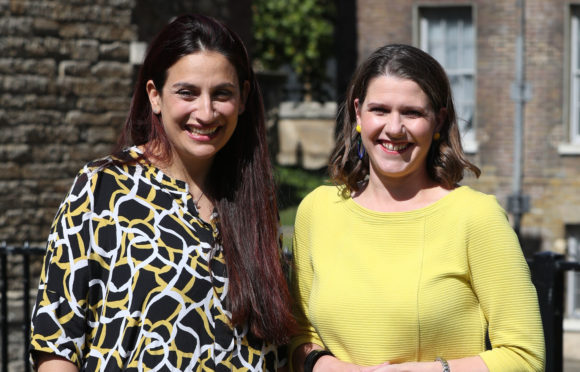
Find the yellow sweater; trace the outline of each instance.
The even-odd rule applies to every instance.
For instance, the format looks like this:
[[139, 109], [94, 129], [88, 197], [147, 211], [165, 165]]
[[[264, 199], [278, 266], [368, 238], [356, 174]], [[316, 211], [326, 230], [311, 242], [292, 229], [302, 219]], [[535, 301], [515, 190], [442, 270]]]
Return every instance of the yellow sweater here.
[[[542, 371], [544, 361], [544, 340], [536, 293], [530, 279], [529, 271], [514, 233], [495, 197], [483, 194], [464, 186], [456, 189], [435, 203], [414, 211], [386, 213], [369, 210], [350, 199], [342, 199], [336, 187], [323, 185], [306, 197], [300, 205], [296, 219], [294, 241], [294, 292], [301, 331], [291, 342], [290, 353], [300, 344], [312, 342], [327, 347], [338, 359], [362, 365], [372, 365], [384, 362], [432, 361], [438, 356], [450, 359], [480, 355], [491, 371]], [[486, 330], [493, 349], [486, 351]]]

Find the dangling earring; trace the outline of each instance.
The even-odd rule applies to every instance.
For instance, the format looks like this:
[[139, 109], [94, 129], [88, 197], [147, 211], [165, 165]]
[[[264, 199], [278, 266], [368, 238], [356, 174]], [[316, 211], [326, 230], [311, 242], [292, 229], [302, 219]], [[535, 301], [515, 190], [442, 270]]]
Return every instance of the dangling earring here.
[[365, 149], [363, 144], [362, 146], [362, 140], [360, 136], [359, 135], [358, 142], [358, 147], [357, 152], [359, 159], [363, 160], [365, 153]]
[[362, 160], [365, 154], [365, 150], [363, 145], [362, 144], [362, 140], [360, 134], [362, 130], [360, 124], [357, 124], [356, 126], [356, 130], [359, 134], [358, 139], [358, 147], [357, 152], [359, 159], [361, 159]]
[[433, 135], [433, 139], [436, 141], [438, 141], [439, 140], [441, 136], [439, 132], [437, 132]]

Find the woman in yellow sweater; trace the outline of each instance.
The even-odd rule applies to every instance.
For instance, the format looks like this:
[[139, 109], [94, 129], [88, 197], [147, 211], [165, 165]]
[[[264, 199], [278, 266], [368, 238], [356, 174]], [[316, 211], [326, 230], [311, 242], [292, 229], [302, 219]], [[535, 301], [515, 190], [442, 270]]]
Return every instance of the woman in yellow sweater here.
[[462, 149], [449, 81], [442, 67], [425, 52], [407, 45], [389, 45], [377, 50], [357, 69], [342, 110], [342, 131], [331, 159], [330, 174], [339, 187], [323, 186], [313, 192], [301, 202], [296, 220], [294, 242], [294, 287], [300, 331], [289, 346], [294, 371], [470, 371], [542, 371], [544, 362], [544, 340], [536, 293], [517, 239], [497, 199], [458, 184], [466, 169], [479, 176], [480, 170], [467, 160]]

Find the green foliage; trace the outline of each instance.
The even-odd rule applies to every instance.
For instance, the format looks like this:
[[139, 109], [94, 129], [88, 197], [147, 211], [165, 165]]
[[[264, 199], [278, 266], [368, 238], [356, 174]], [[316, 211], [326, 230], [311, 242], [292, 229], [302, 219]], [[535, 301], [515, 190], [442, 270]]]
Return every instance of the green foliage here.
[[300, 202], [306, 195], [317, 187], [324, 184], [331, 184], [323, 170], [319, 171], [311, 171], [296, 167], [289, 167], [275, 166], [275, 176], [277, 184], [277, 198], [280, 211], [281, 225], [293, 226], [297, 207]]
[[333, 0], [253, 0], [253, 18], [255, 49], [255, 57], [266, 69], [276, 70], [288, 62], [301, 81], [315, 96], [320, 91], [325, 79], [326, 62], [332, 53], [334, 4]]

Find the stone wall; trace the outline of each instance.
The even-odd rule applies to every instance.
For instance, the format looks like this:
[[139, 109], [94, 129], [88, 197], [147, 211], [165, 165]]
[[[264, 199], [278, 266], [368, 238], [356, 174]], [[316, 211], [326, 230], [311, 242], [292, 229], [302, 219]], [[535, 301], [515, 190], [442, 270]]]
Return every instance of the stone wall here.
[[141, 62], [141, 55], [132, 55], [132, 45], [145, 45], [170, 18], [183, 13], [200, 12], [214, 16], [225, 21], [249, 43], [250, 37], [251, 13], [249, 1], [220, 0], [184, 1], [146, 0], [0, 0], [0, 136], [0, 241], [6, 241], [10, 244], [20, 244], [25, 241], [43, 245], [56, 210], [68, 190], [77, 171], [89, 160], [106, 155], [111, 151], [127, 114], [137, 67], [131, 61]]
[[0, 134], [0, 239], [13, 243], [44, 241], [56, 209], [70, 186], [73, 177], [84, 162], [109, 152], [123, 121], [129, 104], [132, 82], [132, 67], [129, 63], [129, 47], [136, 34], [136, 27], [131, 24], [131, 15], [135, 0], [97, 1], [12, 1], [0, 1], [0, 121], [2, 128]]

